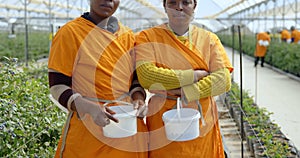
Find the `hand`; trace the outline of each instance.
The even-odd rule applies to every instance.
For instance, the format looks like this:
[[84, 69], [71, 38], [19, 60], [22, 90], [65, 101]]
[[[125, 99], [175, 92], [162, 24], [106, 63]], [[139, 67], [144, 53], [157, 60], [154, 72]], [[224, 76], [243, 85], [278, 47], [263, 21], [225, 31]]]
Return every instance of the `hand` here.
[[98, 126], [104, 127], [110, 123], [110, 120], [112, 120], [115, 122], [119, 122], [117, 121], [119, 120], [112, 116], [112, 115], [116, 113], [114, 112], [107, 107], [105, 106], [99, 105], [94, 102], [87, 100], [81, 97], [79, 97], [74, 100], [73, 104], [75, 104], [76, 108], [76, 110], [80, 116], [82, 115], [89, 114], [92, 118], [95, 124], [100, 125]]
[[194, 82], [196, 82], [200, 80], [210, 74], [206, 71], [204, 70], [194, 70]]
[[136, 100], [135, 100], [132, 102], [135, 110], [137, 110], [136, 116], [142, 118], [146, 116], [148, 111], [148, 107], [143, 100], [138, 99]]

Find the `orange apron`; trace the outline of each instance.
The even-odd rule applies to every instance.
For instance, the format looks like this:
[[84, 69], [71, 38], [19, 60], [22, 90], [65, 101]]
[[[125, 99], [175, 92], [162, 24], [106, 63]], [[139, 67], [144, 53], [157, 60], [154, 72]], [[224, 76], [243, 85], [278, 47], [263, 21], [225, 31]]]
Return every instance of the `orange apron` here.
[[281, 36], [282, 41], [283, 39], [287, 40], [291, 38], [291, 33], [290, 35], [289, 31], [284, 29], [283, 31], [282, 29]]
[[294, 38], [294, 43], [298, 44], [298, 43], [300, 39], [300, 32], [297, 30], [293, 30], [291, 34], [291, 38]]
[[[185, 70], [190, 69], [200, 69], [212, 72], [221, 68], [227, 67], [232, 72], [232, 67], [224, 49], [216, 35], [202, 29], [192, 26], [192, 41], [187, 40], [184, 42], [179, 41], [173, 33], [168, 29], [166, 25], [162, 25], [141, 32], [136, 38], [136, 61], [150, 61], [156, 64], [157, 67]], [[224, 153], [218, 120], [217, 108], [214, 100], [212, 97], [204, 98], [199, 100], [202, 106], [204, 119], [206, 124], [205, 127], [199, 120], [200, 128], [200, 136], [194, 140], [179, 142], [170, 142], [166, 137], [162, 116], [164, 112], [173, 108], [176, 104], [176, 100], [170, 99], [156, 95], [151, 98], [149, 105], [149, 110], [147, 120], [147, 125], [150, 137], [149, 144], [149, 157], [154, 158], [158, 157], [161, 158], [193, 157], [214, 158], [224, 158]], [[197, 109], [197, 105], [196, 102], [190, 102], [186, 107]]]
[[255, 55], [257, 57], [264, 57], [267, 51], [267, 46], [259, 45], [259, 41], [258, 43], [259, 40], [268, 41], [270, 43], [271, 40], [269, 35], [267, 33], [263, 32], [259, 33], [257, 35], [257, 41]]
[[[133, 70], [133, 58], [134, 36], [132, 31], [125, 27], [119, 24], [120, 28], [117, 32], [113, 34], [105, 30], [101, 29], [86, 19], [80, 17], [66, 24], [59, 30], [54, 39], [49, 59], [48, 67], [64, 74], [72, 77], [72, 89], [84, 96], [91, 98], [99, 98], [107, 100], [114, 100], [119, 97], [128, 92], [131, 83]], [[85, 157], [89, 158], [104, 157], [120, 157], [147, 158], [148, 141], [147, 133], [145, 134], [142, 132], [148, 132], [143, 120], [137, 119], [139, 133], [133, 136], [122, 138], [107, 138], [103, 136], [102, 127], [97, 126], [88, 115], [82, 121], [77, 117], [77, 113], [69, 113], [68, 123], [65, 126], [63, 133], [64, 133], [60, 140], [55, 157]], [[128, 97], [125, 101], [129, 101]]]

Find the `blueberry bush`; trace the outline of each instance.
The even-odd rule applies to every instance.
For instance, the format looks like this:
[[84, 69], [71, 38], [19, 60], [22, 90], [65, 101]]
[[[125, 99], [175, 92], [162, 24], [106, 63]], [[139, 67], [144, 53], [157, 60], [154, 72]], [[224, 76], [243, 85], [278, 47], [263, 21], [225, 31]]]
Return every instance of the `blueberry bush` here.
[[0, 140], [0, 157], [53, 157], [60, 134], [66, 118], [66, 114], [64, 113], [52, 103], [48, 97], [49, 93], [47, 70], [47, 64], [40, 63], [30, 64], [26, 66], [21, 63], [15, 58], [2, 57], [0, 65]]

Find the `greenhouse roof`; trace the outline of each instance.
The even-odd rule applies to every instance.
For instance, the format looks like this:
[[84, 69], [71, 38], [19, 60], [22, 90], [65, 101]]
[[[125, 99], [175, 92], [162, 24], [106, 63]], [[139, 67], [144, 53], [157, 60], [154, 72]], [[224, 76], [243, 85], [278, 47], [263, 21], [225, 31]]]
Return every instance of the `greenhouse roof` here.
[[[213, 31], [217, 31], [228, 28], [234, 24], [244, 25], [249, 26], [249, 30], [256, 31], [259, 29], [270, 29], [276, 27], [289, 27], [292, 25], [298, 26], [298, 20], [299, 13], [298, 4], [299, 0], [202, 0], [198, 2], [195, 14], [194, 23], [207, 28]], [[26, 15], [29, 24], [34, 25], [47, 25], [55, 23], [62, 24], [69, 20], [79, 16], [84, 12], [89, 10], [88, 0], [7, 0], [0, 0], [0, 26], [6, 26], [6, 23], [23, 23]], [[162, 0], [120, 0], [120, 6], [115, 15], [126, 25], [134, 29], [137, 28], [152, 26], [160, 23], [166, 19], [166, 16], [162, 7]], [[37, 20], [45, 20], [42, 22]]]

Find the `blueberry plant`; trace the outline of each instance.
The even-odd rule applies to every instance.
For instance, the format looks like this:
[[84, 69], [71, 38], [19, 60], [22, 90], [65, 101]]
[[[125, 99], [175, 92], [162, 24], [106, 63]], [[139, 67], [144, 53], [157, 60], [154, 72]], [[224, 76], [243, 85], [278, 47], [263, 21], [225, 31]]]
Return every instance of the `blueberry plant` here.
[[49, 93], [47, 71], [47, 64], [30, 64], [26, 66], [21, 63], [15, 58], [2, 57], [0, 64], [0, 140], [0, 157], [52, 157], [55, 152], [56, 146], [60, 136], [61, 131], [67, 115], [55, 107], [48, 97]]

